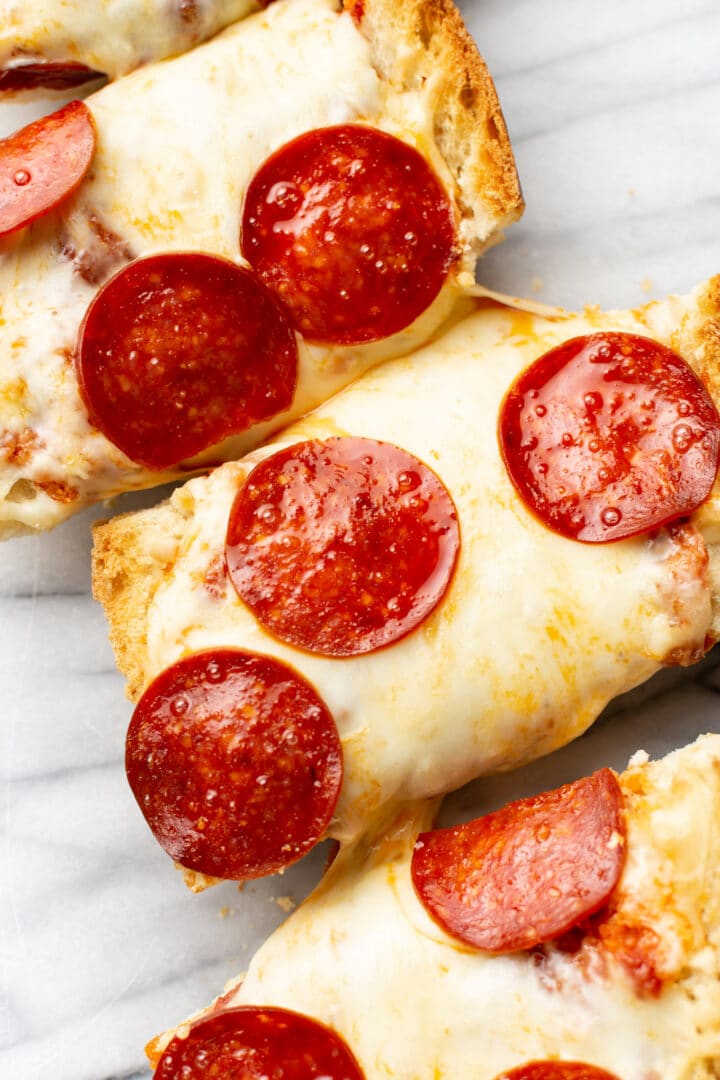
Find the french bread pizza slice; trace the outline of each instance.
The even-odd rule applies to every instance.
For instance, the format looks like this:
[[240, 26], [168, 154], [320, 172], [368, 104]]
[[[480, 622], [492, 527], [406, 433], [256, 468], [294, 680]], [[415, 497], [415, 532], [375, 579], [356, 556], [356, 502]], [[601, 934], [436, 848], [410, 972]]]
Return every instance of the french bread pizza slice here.
[[[433, 804], [405, 807], [387, 829], [340, 853], [313, 894], [259, 950], [247, 971], [209, 1008], [148, 1046], [158, 1080], [201, 1077], [200, 1060], [227, 1079], [294, 1075], [295, 1054], [307, 1053], [305, 1077], [465, 1080], [709, 1080], [720, 1071], [720, 896], [717, 873], [720, 850], [720, 736], [710, 735], [653, 763], [640, 751], [620, 776], [607, 768], [555, 790], [515, 802], [489, 815], [444, 829], [432, 829]], [[338, 1044], [353, 1060], [349, 1068], [339, 1052], [337, 1072], [315, 1052]], [[310, 1029], [291, 1048], [284, 1026]]]
[[717, 408], [719, 278], [690, 294], [635, 311], [542, 318], [486, 300], [426, 347], [377, 368], [249, 456], [178, 488], [166, 504], [101, 524], [95, 532], [94, 591], [106, 610], [116, 657], [136, 706], [126, 741], [130, 787], [154, 834], [197, 889], [213, 878], [251, 878], [282, 869], [324, 836], [351, 843], [393, 804], [445, 793], [480, 775], [512, 768], [569, 742], [589, 726], [609, 700], [669, 664], [690, 664], [704, 655], [718, 633], [718, 493], [715, 483], [720, 436]]
[[371, 366], [428, 339], [473, 289], [476, 257], [523, 209], [513, 159], [492, 81], [450, 0], [434, 2], [374, 0], [346, 11], [334, 0], [278, 0], [185, 56], [142, 68], [81, 102], [74, 102], [0, 143], [0, 532], [49, 528], [86, 504], [231, 459], [335, 392]]
[[0, 0], [0, 94], [42, 92], [71, 89], [103, 77], [116, 78], [146, 63], [184, 52], [259, 6], [252, 0], [73, 0]]

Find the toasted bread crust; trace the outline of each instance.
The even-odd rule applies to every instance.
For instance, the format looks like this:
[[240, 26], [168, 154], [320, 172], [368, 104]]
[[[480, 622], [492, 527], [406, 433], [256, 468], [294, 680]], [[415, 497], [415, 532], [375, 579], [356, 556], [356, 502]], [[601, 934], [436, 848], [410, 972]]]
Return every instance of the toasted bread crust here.
[[521, 216], [524, 204], [506, 125], [490, 73], [452, 0], [344, 0], [345, 9], [351, 13], [370, 45], [373, 62], [382, 79], [404, 90], [432, 87], [433, 122], [434, 138], [458, 186], [457, 196], [471, 246], [475, 254], [497, 239], [497, 232]]
[[156, 590], [172, 563], [183, 528], [183, 518], [169, 499], [157, 507], [139, 512], [123, 514], [109, 521], [96, 523], [93, 529], [94, 544], [92, 556], [92, 590], [94, 598], [103, 605], [109, 625], [109, 636], [119, 670], [127, 679], [126, 695], [134, 702], [139, 697], [147, 681], [146, 668], [147, 651], [146, 640], [148, 610]]

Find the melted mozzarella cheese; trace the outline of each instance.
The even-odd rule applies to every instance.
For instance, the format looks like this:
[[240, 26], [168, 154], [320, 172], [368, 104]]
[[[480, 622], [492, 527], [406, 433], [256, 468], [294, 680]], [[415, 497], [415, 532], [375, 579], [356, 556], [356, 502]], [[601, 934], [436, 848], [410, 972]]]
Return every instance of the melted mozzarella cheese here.
[[595, 1064], [626, 1080], [696, 1080], [717, 1076], [720, 1065], [720, 900], [716, 872], [720, 849], [720, 736], [708, 736], [652, 765], [634, 766], [621, 779], [627, 806], [628, 858], [615, 901], [630, 918], [638, 908], [667, 939], [669, 918], [688, 927], [659, 996], [639, 995], [631, 978], [611, 952], [599, 951], [595, 967], [584, 964], [584, 950], [572, 955], [556, 951], [544, 959], [532, 952], [496, 957], [469, 949], [445, 934], [429, 917], [411, 887], [410, 862], [414, 838], [427, 826], [432, 812], [419, 806], [382, 839], [341, 854], [315, 893], [261, 949], [235, 991], [223, 997], [223, 1007], [250, 1004], [283, 1006], [303, 1012], [336, 1028], [348, 1041], [369, 1080], [391, 1077], [401, 1080], [494, 1080], [500, 1073], [529, 1060], [556, 1057]]
[[[320, 693], [336, 719], [345, 754], [345, 781], [330, 834], [345, 841], [354, 839], [382, 807], [395, 800], [421, 799], [454, 789], [475, 776], [514, 767], [563, 745], [586, 729], [610, 699], [649, 677], [665, 661], [701, 653], [712, 616], [705, 547], [692, 526], [672, 537], [667, 531], [604, 545], [582, 544], [550, 532], [525, 508], [508, 477], [500, 455], [496, 431], [499, 406], [513, 378], [539, 354], [569, 338], [598, 328], [639, 330], [633, 315], [547, 321], [485, 303], [441, 338], [412, 356], [377, 368], [243, 462], [223, 466], [206, 479], [192, 480], [171, 499], [185, 521], [174, 561], [148, 608], [146, 674], [148, 681], [184, 653], [213, 646], [236, 646], [279, 657], [304, 674]], [[228, 583], [219, 597], [204, 586], [210, 568], [221, 564], [228, 515], [237, 488], [256, 460], [293, 441], [346, 434], [396, 443], [432, 467], [447, 486], [458, 509], [461, 549], [455, 575], [441, 604], [417, 630], [383, 650], [341, 661], [302, 652], [268, 635]]]
[[0, 69], [27, 61], [46, 60], [79, 62], [112, 78], [122, 75], [143, 64], [183, 52], [257, 8], [256, 0], [0, 0]]
[[[82, 318], [98, 286], [86, 278], [104, 279], [114, 258], [117, 269], [127, 258], [171, 250], [200, 250], [239, 261], [240, 215], [244, 191], [251, 176], [274, 149], [305, 130], [355, 120], [367, 121], [415, 144], [443, 176], [448, 172], [424, 124], [414, 126], [428, 111], [417, 107], [423, 91], [400, 91], [382, 83], [372, 65], [368, 44], [348, 14], [337, 12], [334, 0], [280, 0], [191, 53], [168, 63], [143, 68], [88, 99], [98, 130], [98, 150], [88, 179], [64, 210], [37, 223], [23, 235], [0, 242], [0, 471], [0, 529], [52, 527], [84, 504], [161, 480], [130, 461], [88, 423], [70, 359]], [[466, 269], [450, 277], [432, 306], [410, 327], [386, 340], [358, 347], [320, 347], [300, 342], [299, 382], [291, 409], [206, 453], [205, 460], [234, 458], [386, 357], [406, 353], [428, 337], [458, 304]]]

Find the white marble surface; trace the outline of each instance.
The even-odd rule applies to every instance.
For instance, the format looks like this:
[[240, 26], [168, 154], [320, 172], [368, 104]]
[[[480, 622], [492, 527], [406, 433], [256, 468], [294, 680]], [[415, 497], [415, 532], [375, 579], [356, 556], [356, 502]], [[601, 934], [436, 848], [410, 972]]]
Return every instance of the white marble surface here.
[[[88, 594], [88, 513], [48, 537], [9, 542], [0, 551], [0, 674], [5, 690], [0, 732], [2, 858], [0, 862], [0, 1076], [11, 1080], [138, 1080], [149, 1075], [142, 1046], [150, 1036], [208, 1001], [284, 914], [278, 898], [299, 897], [318, 875], [323, 853], [283, 877], [238, 890], [229, 884], [195, 898], [185, 891], [143, 823], [125, 784], [122, 762], [124, 732], [130, 710], [113, 666], [101, 613]], [[523, 223], [484, 261], [483, 280], [488, 286], [571, 306], [591, 303], [626, 306], [692, 285], [720, 268], [720, 4], [709, 0], [466, 0], [466, 16], [495, 75], [516, 151], [528, 207]], [[720, 730], [720, 672], [712, 656], [691, 679], [669, 671], [651, 684], [648, 699], [636, 696], [575, 745], [518, 775], [476, 785], [453, 798], [452, 811], [462, 812], [555, 784], [605, 762], [620, 766], [640, 744], [656, 754], [705, 730]], [[18, 111], [0, 105], [0, 132], [18, 125]], [[132, 505], [154, 501], [147, 494]]]

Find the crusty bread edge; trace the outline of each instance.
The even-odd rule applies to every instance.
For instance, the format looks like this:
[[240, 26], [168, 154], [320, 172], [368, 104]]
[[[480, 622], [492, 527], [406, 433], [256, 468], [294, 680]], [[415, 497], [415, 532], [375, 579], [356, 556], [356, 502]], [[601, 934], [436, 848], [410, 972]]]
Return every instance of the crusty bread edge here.
[[171, 499], [153, 508], [120, 515], [108, 521], [102, 521], [94, 524], [91, 575], [93, 597], [102, 605], [109, 625], [109, 637], [118, 668], [127, 680], [126, 694], [131, 700], [136, 701], [148, 681], [147, 664], [147, 636], [148, 612], [156, 590], [173, 564], [184, 527], [184, 517]]
[[452, 0], [344, 0], [344, 6], [356, 21], [370, 46], [372, 61], [381, 78], [403, 91], [432, 86], [433, 127], [436, 143], [458, 186], [457, 195], [464, 227], [475, 255], [499, 238], [500, 231], [522, 215], [524, 204], [509, 136], [492, 77]]

